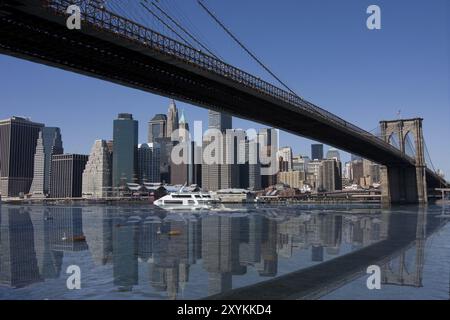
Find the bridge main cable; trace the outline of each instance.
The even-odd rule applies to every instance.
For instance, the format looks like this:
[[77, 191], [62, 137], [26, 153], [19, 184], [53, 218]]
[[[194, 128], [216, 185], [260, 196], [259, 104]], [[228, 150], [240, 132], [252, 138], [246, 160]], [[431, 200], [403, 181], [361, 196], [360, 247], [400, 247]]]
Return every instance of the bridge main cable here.
[[202, 2], [201, 0], [197, 0], [198, 4], [205, 10], [207, 14], [211, 16], [222, 29], [247, 53], [266, 71], [273, 77], [283, 86], [290, 92], [298, 98], [303, 99], [300, 97], [277, 76], [258, 58], [225, 26]]

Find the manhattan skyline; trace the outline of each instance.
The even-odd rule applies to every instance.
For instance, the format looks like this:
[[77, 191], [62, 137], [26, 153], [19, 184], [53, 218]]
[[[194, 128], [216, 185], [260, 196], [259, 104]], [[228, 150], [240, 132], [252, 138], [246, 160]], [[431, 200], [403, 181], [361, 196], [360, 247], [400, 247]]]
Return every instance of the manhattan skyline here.
[[[261, 12], [253, 18], [250, 29], [244, 18], [252, 13], [253, 0], [239, 6], [240, 12], [231, 11], [234, 2], [220, 3], [211, 1], [211, 5], [242, 39], [252, 48], [300, 95], [314, 102], [329, 111], [369, 131], [375, 128], [380, 120], [396, 119], [399, 109], [401, 118], [424, 117], [424, 135], [435, 167], [442, 169], [450, 178], [450, 151], [445, 148], [442, 137], [450, 136], [449, 77], [449, 44], [445, 26], [448, 10], [445, 1], [435, 1], [423, 10], [423, 1], [399, 1], [395, 4], [379, 0], [383, 15], [383, 29], [375, 32], [364, 27], [366, 2], [357, 5], [352, 1], [336, 4], [329, 1], [321, 1], [321, 5], [308, 1], [283, 1], [280, 9], [270, 13], [270, 3], [260, 3]], [[4, 56], [0, 56], [0, 69], [9, 71], [0, 74], [0, 84], [2, 88], [0, 116], [4, 119], [14, 115], [30, 117], [34, 121], [61, 128], [63, 141], [67, 152], [88, 154], [95, 139], [112, 139], [112, 120], [121, 112], [132, 113], [139, 122], [139, 143], [146, 142], [146, 123], [157, 113], [167, 113], [169, 99], [95, 79]], [[209, 32], [205, 29], [209, 42], [223, 54], [225, 60], [255, 74], [260, 73], [241, 51], [228, 49], [228, 39], [217, 30]], [[295, 154], [309, 155], [311, 141], [280, 131], [280, 146], [291, 145]], [[178, 109], [184, 109], [191, 128], [194, 120], [201, 120], [205, 130], [207, 126], [207, 110], [178, 102]], [[194, 8], [190, 8], [188, 2], [185, 9], [196, 18], [196, 26], [202, 28], [211, 23]], [[268, 127], [233, 117], [234, 127], [242, 129]], [[271, 40], [271, 46], [279, 46], [278, 50], [267, 51], [266, 38]], [[260, 29], [261, 40], [254, 36], [256, 27]], [[343, 160], [348, 161], [349, 155], [343, 154]], [[268, 15], [272, 16], [272, 21], [266, 21]], [[280, 39], [274, 36], [282, 31]]]

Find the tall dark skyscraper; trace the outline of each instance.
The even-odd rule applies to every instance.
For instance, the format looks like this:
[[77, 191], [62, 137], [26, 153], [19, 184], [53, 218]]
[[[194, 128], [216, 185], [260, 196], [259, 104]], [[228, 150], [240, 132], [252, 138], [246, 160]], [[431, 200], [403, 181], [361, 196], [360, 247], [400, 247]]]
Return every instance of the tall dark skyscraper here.
[[138, 176], [141, 183], [146, 182], [160, 182], [160, 153], [161, 151], [159, 143], [147, 143], [145, 144], [140, 144], [138, 147]]
[[0, 121], [0, 192], [3, 197], [16, 197], [21, 193], [28, 194], [32, 183], [34, 171], [34, 157], [40, 130], [44, 125], [39, 123], [35, 123], [27, 119], [16, 117]]
[[[262, 144], [258, 153], [261, 153], [264, 157], [273, 161], [277, 161], [276, 157], [276, 153], [278, 149], [278, 133], [275, 129], [271, 128], [261, 128], [258, 133], [258, 139]], [[275, 166], [274, 162], [269, 164], [265, 163], [261, 163], [261, 187], [266, 188], [269, 186], [275, 185], [277, 181], [277, 171], [273, 174], [264, 174], [263, 175], [264, 171], [269, 171], [268, 168]]]
[[50, 194], [50, 198], [63, 198], [82, 197], [82, 178], [85, 167], [88, 160], [88, 155], [68, 154], [63, 154], [61, 155], [53, 155], [51, 165]]
[[220, 112], [209, 110], [208, 115], [208, 127], [211, 129], [217, 129], [221, 131], [227, 130], [228, 129], [232, 129], [232, 116], [228, 114]]
[[167, 116], [164, 114], [157, 114], [149, 121], [148, 126], [148, 141], [149, 143], [156, 142], [157, 139], [167, 137]]
[[118, 115], [118, 119], [114, 120], [113, 139], [113, 177], [112, 179], [113, 187], [119, 187], [129, 183], [135, 182], [137, 178], [137, 158], [138, 136], [138, 121], [134, 120], [131, 114], [123, 113]]
[[323, 144], [312, 144], [311, 147], [311, 160], [322, 160], [324, 157]]
[[45, 127], [40, 131], [37, 143], [34, 161], [34, 176], [30, 191], [33, 197], [44, 197], [49, 193], [51, 158], [53, 154], [63, 154], [63, 146], [60, 129], [55, 127]]

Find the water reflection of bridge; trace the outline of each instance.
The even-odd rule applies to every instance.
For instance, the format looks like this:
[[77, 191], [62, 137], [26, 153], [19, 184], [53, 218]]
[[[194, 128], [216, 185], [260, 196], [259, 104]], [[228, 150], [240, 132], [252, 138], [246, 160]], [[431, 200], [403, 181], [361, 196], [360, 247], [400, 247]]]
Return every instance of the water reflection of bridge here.
[[[426, 208], [421, 208], [417, 210], [408, 212], [383, 215], [387, 232], [383, 240], [361, 249], [309, 268], [304, 269], [267, 281], [250, 286], [236, 289], [225, 293], [209, 297], [209, 299], [241, 299], [245, 300], [296, 299], [315, 299], [327, 294], [365, 274], [366, 268], [370, 265], [379, 265], [382, 269], [382, 284], [421, 287], [424, 261], [426, 239], [443, 225], [442, 221], [432, 216], [427, 216]], [[406, 255], [412, 248], [414, 252], [414, 267], [407, 268]], [[393, 261], [397, 261], [398, 269], [393, 268]]]
[[[145, 279], [147, 288], [171, 298], [183, 295], [190, 280], [191, 267], [200, 263], [206, 292], [214, 298], [242, 298], [268, 298], [317, 297], [358, 276], [368, 264], [374, 262], [386, 265], [384, 283], [420, 285], [424, 254], [418, 254], [416, 274], [408, 276], [404, 271], [395, 275], [392, 263], [388, 266], [389, 259], [402, 256], [403, 252], [414, 249], [423, 250], [426, 237], [439, 227], [434, 223], [428, 223], [424, 209], [417, 214], [405, 213], [392, 213], [378, 209], [354, 209], [343, 207], [337, 208], [331, 213], [313, 206], [299, 210], [260, 208], [257, 213], [233, 213], [206, 215], [149, 214], [147, 207], [115, 207], [12, 206], [2, 205], [0, 217], [0, 284], [12, 287], [24, 287], [34, 283], [61, 277], [64, 255], [68, 252], [83, 254], [88, 249], [93, 262], [97, 266], [112, 265], [113, 286], [121, 291], [131, 291]], [[234, 280], [241, 279], [233, 286], [246, 284], [240, 277], [255, 269], [259, 278], [253, 282], [280, 275], [279, 262], [288, 260], [298, 262], [297, 267], [304, 269], [271, 280], [232, 291]], [[309, 253], [307, 261], [296, 261], [299, 251]], [[400, 265], [408, 266], [408, 253]], [[286, 279], [293, 282], [291, 287], [283, 285]], [[149, 276], [142, 278], [142, 266]], [[266, 286], [276, 287], [265, 291]]]

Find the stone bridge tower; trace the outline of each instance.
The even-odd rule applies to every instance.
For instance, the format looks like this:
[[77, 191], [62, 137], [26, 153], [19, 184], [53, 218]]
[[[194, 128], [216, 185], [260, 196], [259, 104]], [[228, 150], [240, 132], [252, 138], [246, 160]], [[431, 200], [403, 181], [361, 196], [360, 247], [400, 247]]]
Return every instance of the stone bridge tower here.
[[402, 165], [396, 165], [382, 166], [381, 170], [382, 190], [382, 201], [386, 203], [427, 203], [427, 197], [426, 166], [422, 123], [423, 119], [419, 118], [412, 119], [403, 119], [388, 121], [381, 121], [380, 124], [382, 136], [386, 142], [391, 143], [394, 138], [398, 141], [401, 153], [406, 156], [406, 142], [408, 136], [412, 136], [415, 149], [415, 153], [413, 157], [415, 164], [409, 167]]

